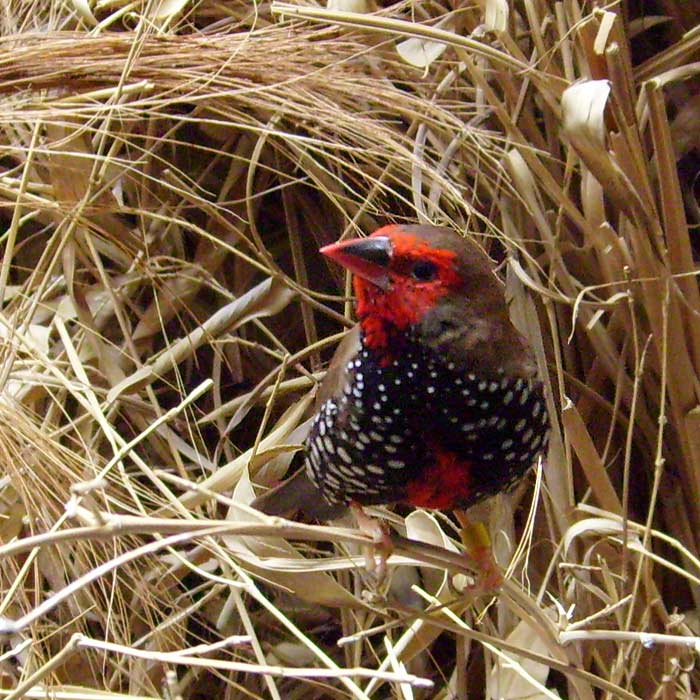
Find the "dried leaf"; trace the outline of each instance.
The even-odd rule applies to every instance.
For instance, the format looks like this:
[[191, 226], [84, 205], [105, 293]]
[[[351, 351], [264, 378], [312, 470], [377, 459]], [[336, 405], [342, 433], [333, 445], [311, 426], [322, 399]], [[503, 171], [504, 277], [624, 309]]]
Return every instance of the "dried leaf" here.
[[407, 63], [417, 68], [426, 69], [443, 54], [447, 47], [447, 44], [426, 39], [412, 37], [398, 43], [396, 47], [397, 52], [402, 59]]
[[[394, 648], [397, 658], [405, 664], [427, 649], [441, 633], [440, 627], [432, 625], [427, 621], [418, 618], [396, 642]], [[418, 510], [409, 514], [405, 519], [407, 536], [411, 539], [439, 546], [454, 552], [458, 550], [445, 535], [434, 516], [422, 510]], [[424, 582], [423, 587], [432, 595], [445, 604], [454, 597], [449, 587], [448, 574], [428, 567], [422, 567], [421, 572]]]
[[509, 5], [507, 0], [484, 0], [484, 25], [487, 30], [498, 33], [507, 32], [509, 16]]
[[375, 9], [372, 0], [327, 0], [327, 9], [340, 12], [359, 13], [366, 13], [371, 12]]
[[182, 12], [190, 2], [190, 0], [160, 0], [160, 2], [150, 3], [148, 5], [150, 11], [149, 15], [154, 19], [158, 21], [162, 21], [171, 20]]
[[[495, 657], [493, 666], [487, 680], [487, 697], [491, 700], [549, 700], [559, 697], [558, 693], [541, 691], [549, 675], [550, 669], [547, 665], [525, 658], [507, 653]], [[527, 620], [521, 620], [507, 636], [506, 642], [546, 657], [551, 656], [548, 644], [543, 640], [536, 627], [529, 624]], [[554, 618], [553, 610], [550, 610], [550, 617]]]
[[97, 19], [94, 15], [91, 8], [91, 4], [89, 0], [70, 0], [79, 16], [90, 26], [96, 26], [98, 23]]

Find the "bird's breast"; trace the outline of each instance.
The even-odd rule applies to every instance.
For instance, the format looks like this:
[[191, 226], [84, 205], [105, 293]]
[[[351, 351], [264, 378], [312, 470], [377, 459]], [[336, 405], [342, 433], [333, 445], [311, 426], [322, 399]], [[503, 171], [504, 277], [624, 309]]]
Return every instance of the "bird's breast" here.
[[321, 407], [312, 425], [306, 445], [306, 461], [308, 473], [330, 503], [358, 502], [365, 505], [401, 502], [432, 508], [465, 507], [508, 487], [526, 472], [546, 444], [548, 420], [540, 382], [497, 372], [488, 378], [475, 375], [413, 343], [407, 343], [400, 354], [387, 364], [365, 347], [347, 364], [347, 383]]

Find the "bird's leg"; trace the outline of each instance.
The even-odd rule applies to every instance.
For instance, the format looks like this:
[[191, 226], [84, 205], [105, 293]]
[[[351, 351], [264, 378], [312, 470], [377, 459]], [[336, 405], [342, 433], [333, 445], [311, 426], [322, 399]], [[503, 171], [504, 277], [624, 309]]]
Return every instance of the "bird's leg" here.
[[364, 552], [368, 571], [373, 574], [378, 582], [383, 581], [386, 575], [387, 561], [393, 550], [393, 546], [390, 534], [387, 527], [383, 522], [369, 516], [358, 502], [352, 501], [350, 507], [358, 527], [362, 533], [371, 537], [373, 541], [368, 547], [364, 548]]
[[454, 513], [462, 529], [460, 533], [462, 541], [469, 555], [478, 567], [478, 579], [469, 589], [474, 593], [487, 593], [500, 587], [503, 582], [503, 576], [493, 556], [492, 545], [487, 529], [483, 522], [472, 522], [465, 512], [461, 510], [455, 510]]

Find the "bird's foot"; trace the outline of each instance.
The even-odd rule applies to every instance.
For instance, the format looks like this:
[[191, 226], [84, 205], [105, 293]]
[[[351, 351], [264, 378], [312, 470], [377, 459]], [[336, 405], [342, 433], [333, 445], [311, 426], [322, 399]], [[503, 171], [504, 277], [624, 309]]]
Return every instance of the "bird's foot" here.
[[362, 533], [372, 538], [372, 543], [364, 548], [367, 571], [373, 575], [377, 583], [381, 583], [385, 579], [387, 570], [387, 561], [394, 549], [390, 533], [386, 524], [368, 515], [360, 504], [353, 501], [350, 506], [358, 527]]
[[463, 543], [471, 560], [475, 563], [478, 571], [476, 581], [468, 587], [468, 591], [475, 597], [494, 592], [502, 585], [504, 579], [501, 571], [493, 556], [491, 540], [485, 525], [481, 522], [474, 523], [462, 511], [456, 511], [456, 516], [462, 527], [460, 534]]

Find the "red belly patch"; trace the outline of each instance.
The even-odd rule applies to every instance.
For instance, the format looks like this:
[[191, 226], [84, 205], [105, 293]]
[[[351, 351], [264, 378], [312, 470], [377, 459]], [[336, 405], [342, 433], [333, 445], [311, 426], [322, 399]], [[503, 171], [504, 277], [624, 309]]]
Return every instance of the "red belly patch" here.
[[470, 490], [472, 463], [459, 459], [454, 453], [433, 448], [435, 462], [427, 468], [416, 478], [408, 482], [406, 489], [407, 496], [406, 500], [409, 504], [419, 507], [446, 510], [453, 509], [468, 498]]

